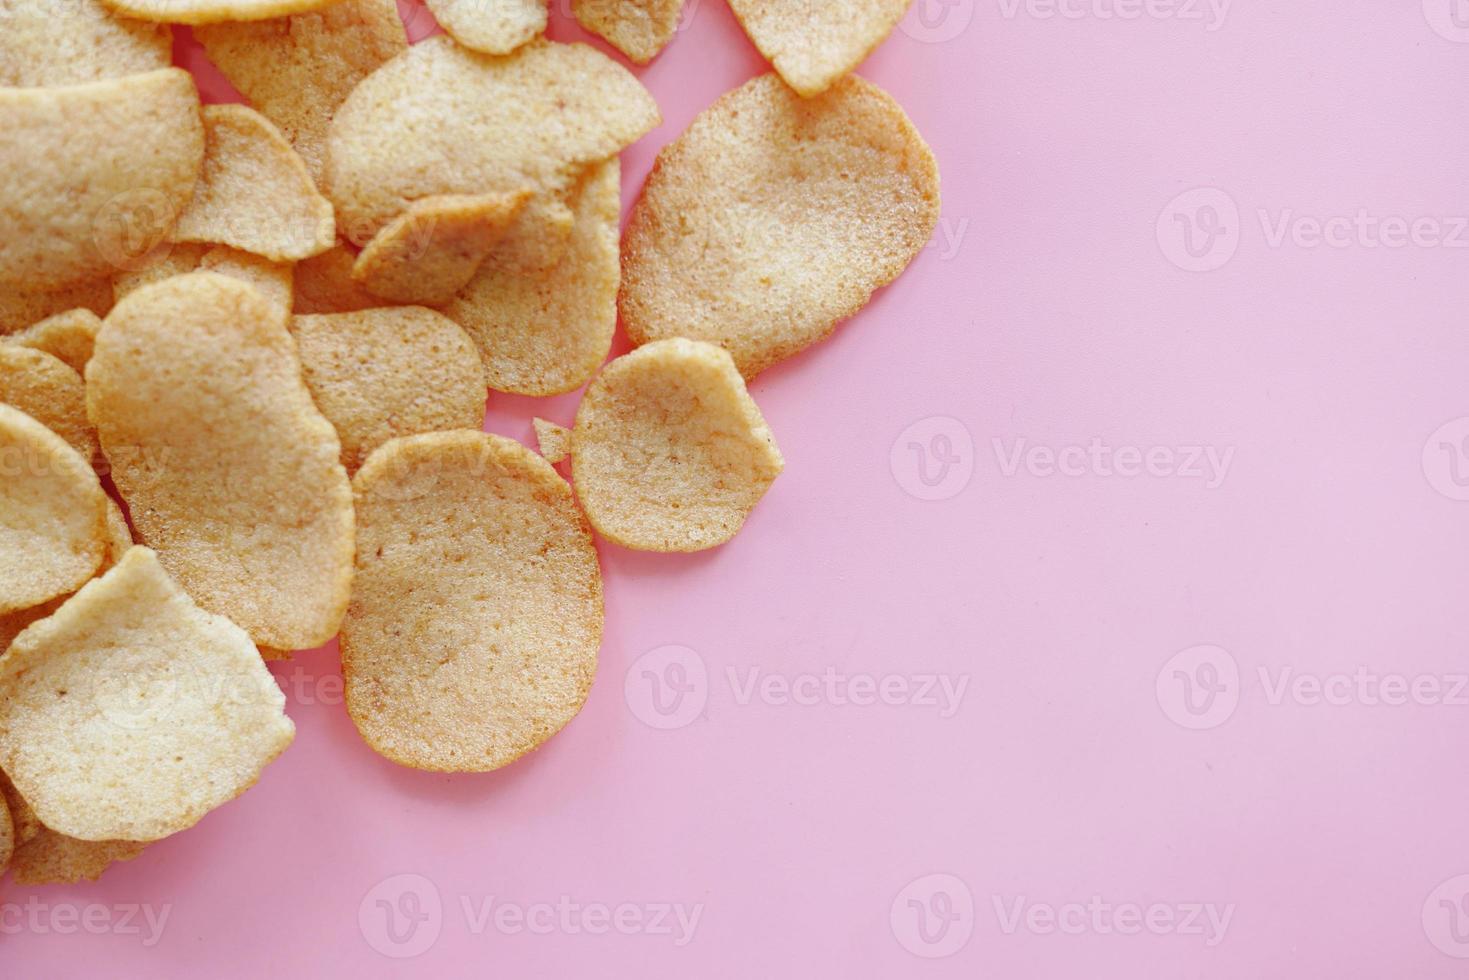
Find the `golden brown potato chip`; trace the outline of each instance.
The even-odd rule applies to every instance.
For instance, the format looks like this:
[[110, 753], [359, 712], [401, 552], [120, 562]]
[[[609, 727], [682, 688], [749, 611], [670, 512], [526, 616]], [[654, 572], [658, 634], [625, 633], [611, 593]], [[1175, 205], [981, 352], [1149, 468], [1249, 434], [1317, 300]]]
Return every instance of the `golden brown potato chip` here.
[[140, 287], [177, 275], [195, 271], [211, 271], [232, 277], [256, 287], [273, 303], [289, 311], [293, 302], [293, 264], [273, 262], [261, 256], [222, 245], [211, 246], [193, 243], [179, 243], [162, 250], [145, 265], [115, 277], [113, 288], [117, 301]]
[[40, 87], [77, 84], [162, 69], [171, 65], [172, 35], [167, 25], [130, 20], [116, 16], [98, 0], [68, 0], [59, 4], [40, 0], [0, 0], [0, 85], [15, 87]]
[[351, 275], [370, 292], [392, 302], [436, 305], [449, 301], [457, 291], [467, 285], [488, 254], [505, 235], [529, 197], [529, 190], [508, 194], [470, 195], [443, 195], [417, 200], [379, 232], [358, 256]]
[[852, 76], [818, 97], [803, 101], [774, 75], [761, 76], [721, 98], [661, 152], [630, 219], [623, 242], [621, 314], [634, 344], [680, 335], [724, 345], [747, 378], [826, 337], [838, 323], [859, 311], [875, 290], [896, 278], [930, 238], [939, 212], [938, 170], [931, 152], [895, 101], [871, 83]]
[[483, 263], [475, 277], [444, 309], [446, 314], [462, 326], [479, 347], [491, 389], [529, 395], [550, 395], [575, 390], [588, 380], [606, 358], [615, 331], [619, 263], [620, 169], [616, 157], [590, 167], [575, 195], [575, 220], [566, 250], [555, 264], [535, 272], [513, 264], [509, 257], [517, 246], [512, 236]]
[[152, 550], [134, 546], [112, 570], [82, 588], [53, 615], [26, 628], [0, 660], [0, 763], [42, 824], [64, 835], [90, 841], [152, 841], [189, 828], [207, 813], [252, 787], [265, 766], [289, 746], [295, 729], [284, 713], [285, 699], [246, 633], [223, 617], [204, 612], [168, 577]]
[[202, 162], [203, 140], [197, 95], [191, 75], [175, 67], [142, 74], [59, 88], [0, 88], [0, 131], [8, 136], [0, 150], [0, 241], [0, 288], [52, 289], [117, 271], [164, 237], [190, 196]]
[[601, 577], [591, 535], [567, 485], [543, 459], [514, 441], [476, 431], [416, 435], [387, 443], [374, 452], [353, 480], [362, 531], [356, 585], [340, 639], [348, 711], [370, 747], [396, 763], [433, 771], [488, 771], [510, 763], [554, 735], [581, 709], [595, 674], [603, 617]]
[[225, 244], [278, 262], [295, 261], [325, 251], [336, 242], [332, 205], [318, 192], [302, 160], [271, 121], [249, 107], [234, 104], [204, 106], [202, 111], [206, 135], [206, 151], [202, 175], [190, 204], [179, 219], [172, 236], [176, 241]]
[[677, 30], [682, 12], [683, 0], [573, 0], [572, 7], [575, 18], [584, 28], [602, 37], [636, 63], [646, 64], [669, 42]]
[[394, 0], [341, 0], [318, 11], [263, 21], [202, 26], [193, 31], [209, 58], [256, 109], [274, 122], [307, 164], [313, 179], [320, 183], [325, 168], [327, 131], [333, 113], [355, 86], [373, 70], [408, 47], [404, 28]]
[[80, 375], [56, 357], [35, 349], [7, 343], [0, 345], [0, 403], [8, 404], [28, 414], [63, 438], [88, 461], [93, 460], [97, 452], [97, 437], [86, 416], [85, 389]]
[[351, 275], [358, 255], [348, 246], [340, 242], [331, 249], [295, 265], [295, 286], [294, 311], [299, 314], [318, 314], [352, 312], [381, 307], [384, 301], [366, 291]]
[[352, 571], [353, 523], [350, 486], [340, 462], [339, 438], [310, 398], [284, 312], [247, 284], [215, 273], [196, 272], [144, 287], [124, 298], [104, 322], [87, 375], [88, 412], [97, 429], [117, 487], [129, 508], [140, 540], [157, 550], [165, 567], [204, 608], [230, 617], [261, 644], [284, 649], [312, 649], [333, 637], [345, 609]]
[[315, 10], [333, 2], [333, 0], [105, 0], [122, 15], [143, 20], [197, 25], [231, 21], [255, 21]]
[[397, 307], [331, 315], [296, 316], [291, 321], [307, 384], [319, 409], [335, 427], [341, 440], [343, 462], [349, 473], [356, 471], [374, 449], [393, 438], [439, 430], [480, 428], [484, 419], [486, 388], [478, 353], [464, 331], [443, 315], [421, 307]]
[[521, 220], [543, 221], [545, 209], [556, 210], [556, 195], [573, 185], [588, 164], [609, 157], [650, 130], [660, 118], [652, 97], [628, 71], [588, 45], [533, 41], [506, 57], [492, 58], [461, 48], [448, 37], [433, 37], [414, 46], [364, 79], [339, 108], [330, 128], [326, 190], [336, 206], [340, 226], [351, 241], [364, 243], [415, 200], [438, 195], [512, 193], [529, 187], [538, 195]]
[[730, 7], [759, 51], [794, 90], [805, 98], [819, 94], [860, 64], [886, 37], [903, 16], [910, 0], [730, 0]]
[[550, 421], [537, 417], [532, 420], [539, 451], [544, 458], [553, 465], [560, 463], [570, 455], [570, 444], [571, 430]]
[[77, 308], [87, 309], [99, 316], [105, 316], [112, 304], [113, 287], [110, 278], [105, 277], [81, 282], [51, 290], [33, 290], [22, 288], [0, 288], [0, 335], [13, 334], [55, 315]]
[[97, 333], [100, 329], [101, 320], [97, 314], [87, 308], [77, 308], [50, 316], [7, 338], [9, 342], [50, 354], [65, 363], [80, 375], [91, 356]]
[[465, 47], [495, 55], [507, 54], [544, 32], [547, 24], [547, 6], [545, 0], [426, 0], [426, 5], [446, 32]]
[[15, 830], [7, 804], [4, 799], [0, 797], [0, 874], [2, 874], [9, 868], [16, 841]]
[[590, 386], [578, 408], [571, 444], [573, 480], [586, 514], [599, 533], [623, 547], [653, 551], [696, 551], [720, 545], [733, 537], [783, 467], [783, 459], [766, 424], [728, 353], [712, 344], [678, 338], [651, 343], [611, 362]]
[[106, 553], [106, 496], [90, 463], [58, 435], [21, 410], [0, 403], [0, 614], [26, 609], [76, 589], [96, 572]]

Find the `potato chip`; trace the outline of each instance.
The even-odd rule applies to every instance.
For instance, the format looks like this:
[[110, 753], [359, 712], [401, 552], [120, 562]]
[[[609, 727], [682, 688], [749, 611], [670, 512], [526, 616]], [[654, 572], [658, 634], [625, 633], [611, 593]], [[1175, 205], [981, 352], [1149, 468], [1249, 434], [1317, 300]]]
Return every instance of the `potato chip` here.
[[143, 20], [196, 25], [232, 21], [255, 21], [315, 10], [333, 2], [333, 0], [105, 0], [122, 15]]
[[112, 273], [135, 258], [139, 236], [160, 241], [188, 201], [201, 166], [203, 141], [197, 94], [188, 72], [170, 68], [144, 74], [59, 88], [0, 88], [0, 131], [7, 135], [0, 157], [5, 179], [0, 185], [0, 287], [45, 290]]
[[897, 104], [873, 84], [852, 76], [818, 97], [803, 101], [774, 75], [761, 76], [721, 98], [661, 152], [628, 224], [623, 242], [621, 310], [628, 335], [637, 344], [678, 335], [718, 343], [730, 351], [746, 378], [826, 337], [838, 322], [856, 314], [876, 289], [896, 278], [930, 238], [939, 212], [938, 172], [932, 153]]
[[467, 287], [444, 307], [445, 313], [462, 326], [479, 347], [491, 389], [529, 395], [550, 395], [574, 390], [586, 382], [605, 360], [615, 331], [619, 263], [620, 169], [616, 157], [590, 167], [575, 196], [575, 221], [567, 247], [559, 261], [542, 271], [530, 271], [512, 264], [509, 257], [517, 246], [512, 238], [485, 261]]
[[38, 87], [71, 85], [168, 68], [171, 63], [172, 35], [167, 25], [131, 20], [115, 16], [100, 0], [67, 0], [61, 4], [39, 0], [0, 0], [0, 85], [14, 87]]
[[65, 363], [80, 375], [91, 356], [97, 333], [100, 329], [101, 321], [97, 314], [87, 308], [77, 308], [50, 316], [7, 338], [8, 342], [50, 354]]
[[88, 461], [93, 460], [97, 452], [97, 437], [86, 416], [85, 389], [80, 375], [56, 357], [35, 349], [7, 343], [0, 345], [0, 403], [8, 404], [28, 414], [64, 439]]
[[291, 742], [295, 728], [284, 712], [285, 699], [245, 632], [223, 617], [204, 612], [170, 579], [150, 548], [134, 546], [112, 570], [82, 588], [54, 614], [23, 631], [0, 660], [0, 764], [43, 825], [65, 835], [88, 841], [153, 841], [188, 828], [212, 810], [243, 793]]
[[0, 288], [0, 335], [11, 335], [55, 315], [77, 308], [87, 309], [99, 316], [105, 316], [112, 304], [113, 288], [109, 277], [80, 281], [65, 287], [47, 290], [36, 290], [19, 287]]
[[20, 885], [67, 884], [98, 880], [106, 869], [115, 863], [130, 861], [139, 855], [147, 845], [141, 842], [125, 841], [81, 841], [40, 826], [36, 836], [29, 842], [17, 846], [12, 863], [14, 881]]
[[162, 251], [146, 265], [115, 277], [113, 288], [117, 301], [142, 286], [177, 275], [195, 271], [214, 271], [253, 285], [278, 307], [290, 311], [293, 301], [293, 264], [273, 262], [261, 256], [222, 245], [212, 246], [194, 243], [179, 243]]
[[446, 32], [465, 47], [493, 55], [507, 54], [544, 32], [547, 24], [547, 6], [545, 0], [426, 0], [426, 5]]
[[458, 290], [467, 285], [488, 254], [505, 235], [530, 196], [528, 190], [507, 194], [435, 196], [412, 202], [405, 211], [381, 230], [358, 256], [351, 275], [371, 293], [396, 303], [442, 304], [450, 300]]
[[297, 314], [319, 314], [352, 312], [381, 307], [384, 301], [366, 291], [351, 275], [358, 254], [348, 246], [340, 242], [331, 249], [295, 265], [295, 286], [294, 309]]
[[423, 307], [396, 307], [341, 314], [297, 316], [291, 320], [307, 384], [319, 409], [337, 430], [342, 446], [342, 460], [349, 473], [356, 471], [374, 449], [393, 438], [438, 430], [481, 428], [484, 418], [486, 388], [479, 356], [472, 342], [452, 320]]
[[9, 868], [16, 841], [14, 825], [7, 805], [3, 798], [0, 798], [0, 874], [2, 874]]
[[209, 58], [256, 109], [274, 122], [304, 160], [314, 180], [320, 184], [325, 167], [327, 130], [333, 113], [354, 87], [377, 67], [408, 48], [406, 35], [394, 0], [341, 0], [318, 11], [263, 21], [202, 26], [193, 31]]
[[650, 93], [625, 69], [588, 45], [533, 41], [507, 57], [492, 58], [461, 48], [449, 38], [435, 37], [419, 43], [363, 80], [337, 111], [330, 128], [326, 190], [337, 208], [339, 225], [353, 242], [365, 242], [415, 200], [438, 195], [512, 193], [528, 187], [538, 194], [521, 220], [538, 221], [550, 200], [574, 184], [588, 164], [611, 156], [650, 130], [660, 118]]
[[683, 0], [573, 0], [572, 9], [576, 20], [586, 29], [602, 37], [636, 63], [646, 64], [670, 41], [677, 30], [682, 12]]
[[279, 262], [294, 261], [325, 251], [336, 242], [332, 204], [318, 193], [303, 161], [268, 118], [245, 106], [232, 105], [206, 105], [202, 111], [206, 135], [206, 151], [202, 175], [189, 207], [181, 214], [172, 236], [176, 241], [223, 244]]
[[0, 403], [0, 614], [29, 608], [76, 589], [96, 572], [106, 553], [106, 496], [90, 463], [64, 440], [22, 410]]
[[791, 88], [805, 98], [821, 93], [857, 66], [885, 39], [907, 10], [908, 0], [730, 0], [730, 6], [753, 43]]
[[553, 465], [560, 463], [569, 456], [571, 430], [550, 421], [537, 417], [532, 420], [539, 451], [544, 458]]
[[659, 552], [696, 551], [716, 546], [731, 539], [783, 468], [783, 459], [766, 424], [728, 353], [712, 344], [678, 338], [651, 343], [611, 362], [590, 386], [578, 408], [571, 444], [573, 480], [588, 518], [599, 533], [623, 547]]
[[124, 298], [104, 322], [87, 375], [88, 412], [97, 429], [117, 487], [129, 507], [140, 540], [157, 550], [165, 567], [205, 609], [231, 617], [260, 644], [285, 649], [312, 649], [334, 636], [345, 606], [352, 573], [353, 523], [350, 487], [341, 463], [339, 438], [310, 398], [284, 312], [252, 287], [218, 273], [196, 272], [144, 287]]
[[512, 440], [480, 432], [459, 431], [406, 437], [381, 446], [353, 479], [362, 533], [356, 584], [341, 640], [347, 708], [371, 748], [398, 764], [434, 771], [486, 771], [502, 767], [537, 747], [571, 721], [584, 702], [595, 674], [603, 617], [601, 577], [591, 535], [566, 483], [543, 459]]

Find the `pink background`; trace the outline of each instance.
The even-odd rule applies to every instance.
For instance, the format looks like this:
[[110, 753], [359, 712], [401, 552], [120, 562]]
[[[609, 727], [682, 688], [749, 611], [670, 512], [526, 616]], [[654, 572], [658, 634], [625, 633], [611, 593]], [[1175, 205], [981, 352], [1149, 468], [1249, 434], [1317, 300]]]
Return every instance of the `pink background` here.
[[[643, 977], [1455, 977], [1469, 969], [1469, 878], [1468, 694], [1454, 689], [1466, 666], [1469, 511], [1459, 473], [1469, 417], [1469, 230], [1469, 132], [1463, 105], [1469, 49], [1444, 0], [1352, 0], [1315, 4], [1234, 0], [1221, 24], [1196, 0], [1071, 0], [1064, 17], [1045, 0], [925, 0], [861, 70], [897, 97], [933, 146], [943, 170], [944, 210], [937, 242], [828, 343], [761, 376], [752, 387], [789, 463], [735, 542], [689, 558], [637, 554], [602, 545], [608, 614], [599, 680], [581, 717], [533, 757], [493, 775], [448, 777], [394, 768], [365, 747], [342, 709], [334, 647], [277, 667], [300, 734], [254, 791], [91, 886], [1, 890], [0, 972], [6, 976]], [[722, 0], [690, 0], [687, 28], [641, 76], [662, 105], [665, 125], [623, 155], [628, 206], [659, 148], [717, 96], [763, 69]], [[899, 678], [967, 684], [955, 712], [922, 703], [843, 704], [822, 689], [804, 706], [744, 691], [751, 668], [763, 675], [864, 674], [903, 702]], [[1414, 704], [1383, 704], [1354, 687], [1330, 704], [1271, 689], [1284, 677], [1330, 678], [1360, 669], [1421, 684]], [[1036, 460], [1006, 472], [1016, 441], [1060, 451], [1096, 439], [1158, 460], [1153, 473], [1126, 477], [1070, 453], [1071, 476]], [[532, 413], [569, 423], [576, 401], [491, 396], [487, 429], [528, 440]], [[1427, 222], [1397, 247], [1336, 221], [1334, 244], [1313, 243], [1311, 225], [1364, 210], [1370, 221]], [[1222, 482], [1172, 471], [1159, 447], [1234, 452]], [[1116, 918], [1065, 917], [1092, 901], [1159, 907], [1156, 933]], [[596, 911], [537, 918], [561, 901], [629, 907], [626, 932], [594, 933]], [[119, 909], [142, 904], [169, 917], [155, 944], [121, 926]], [[689, 942], [650, 927], [662, 904], [701, 909]], [[1231, 912], [1222, 936], [1179, 927], [1194, 902]], [[584, 37], [561, 9], [551, 36]], [[1047, 907], [1066, 918], [1068, 931], [1045, 929]], [[515, 929], [517, 908], [541, 925]]]

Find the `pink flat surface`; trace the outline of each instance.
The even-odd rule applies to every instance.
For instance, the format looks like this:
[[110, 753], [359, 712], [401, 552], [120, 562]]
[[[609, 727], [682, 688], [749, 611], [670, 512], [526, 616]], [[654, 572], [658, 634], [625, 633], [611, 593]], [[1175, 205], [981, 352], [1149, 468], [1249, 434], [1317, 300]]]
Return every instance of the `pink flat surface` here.
[[[0, 891], [0, 975], [7, 977], [541, 977], [1440, 978], [1469, 971], [1467, 585], [1469, 578], [1468, 126], [1469, 12], [1442, 0], [1318, 4], [1181, 0], [922, 0], [861, 70], [902, 102], [939, 156], [945, 208], [934, 246], [826, 344], [761, 376], [752, 388], [786, 455], [788, 468], [732, 545], [688, 558], [602, 549], [608, 613], [600, 676], [584, 713], [538, 754], [495, 775], [447, 777], [395, 768], [366, 749], [344, 712], [334, 647], [276, 667], [300, 732], [295, 745], [245, 797], [93, 885]], [[716, 97], [763, 68], [721, 0], [689, 0], [687, 28], [641, 76], [662, 105], [665, 125], [623, 155], [628, 207], [659, 148]], [[576, 401], [495, 397], [487, 428], [528, 440], [532, 413], [569, 423]], [[551, 36], [583, 37], [560, 9]]]

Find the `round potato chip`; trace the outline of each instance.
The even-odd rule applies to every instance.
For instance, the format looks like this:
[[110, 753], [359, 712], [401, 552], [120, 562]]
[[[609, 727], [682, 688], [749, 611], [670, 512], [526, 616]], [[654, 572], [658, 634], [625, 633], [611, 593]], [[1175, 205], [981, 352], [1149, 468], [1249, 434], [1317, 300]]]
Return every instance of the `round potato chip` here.
[[206, 146], [202, 175], [189, 207], [180, 216], [172, 236], [175, 241], [223, 244], [279, 262], [294, 261], [325, 251], [336, 242], [332, 204], [318, 193], [304, 163], [277, 128], [263, 115], [245, 106], [230, 104], [203, 106]]
[[677, 338], [649, 344], [611, 362], [589, 387], [578, 408], [571, 441], [573, 480], [588, 518], [599, 533], [623, 547], [660, 552], [696, 551], [720, 545], [734, 536], [783, 467], [783, 459], [766, 424], [727, 351], [707, 343]]
[[570, 455], [570, 444], [571, 430], [550, 421], [537, 417], [532, 420], [539, 451], [544, 458], [553, 465], [560, 463]]
[[479, 429], [484, 419], [486, 389], [481, 362], [472, 342], [452, 320], [422, 307], [399, 307], [340, 314], [295, 316], [291, 322], [307, 384], [318, 407], [339, 433], [343, 462], [349, 473], [356, 471], [374, 449], [393, 438], [438, 430]]
[[480, 265], [510, 228], [530, 195], [527, 190], [509, 194], [435, 196], [416, 201], [378, 233], [358, 256], [351, 275], [370, 292], [394, 303], [444, 304], [469, 282]]
[[620, 167], [615, 157], [590, 167], [573, 198], [575, 219], [567, 247], [558, 262], [537, 272], [514, 265], [508, 258], [517, 246], [511, 239], [490, 255], [470, 282], [443, 310], [473, 338], [483, 359], [490, 389], [528, 395], [551, 395], [575, 390], [589, 380], [606, 358], [616, 328], [619, 264]]
[[318, 9], [333, 2], [333, 0], [105, 0], [109, 5], [123, 15], [143, 20], [185, 24], [207, 24], [228, 21], [253, 21], [284, 16]]
[[214, 246], [192, 243], [179, 243], [161, 251], [144, 266], [117, 276], [112, 283], [116, 301], [142, 286], [192, 271], [213, 271], [255, 286], [274, 304], [289, 312], [293, 301], [293, 264], [271, 261], [258, 255], [221, 245]]
[[336, 433], [316, 407], [305, 384], [285, 312], [252, 287], [218, 273], [196, 272], [144, 287], [124, 298], [106, 319], [87, 371], [88, 411], [141, 541], [156, 549], [165, 567], [205, 609], [231, 617], [260, 644], [285, 649], [311, 649], [333, 637], [345, 608], [352, 573], [353, 525], [351, 494]]
[[100, 0], [67, 0], [61, 4], [37, 0], [0, 0], [0, 85], [15, 87], [40, 87], [77, 84], [167, 68], [171, 63], [172, 35], [167, 25], [131, 20], [115, 16]]
[[896, 278], [929, 240], [939, 213], [938, 171], [932, 153], [895, 101], [871, 83], [851, 76], [818, 97], [803, 101], [774, 75], [762, 75], [721, 98], [660, 152], [623, 238], [621, 310], [628, 335], [636, 343], [679, 336], [715, 342], [729, 350], [746, 378], [826, 337], [838, 323], [861, 310], [875, 290]]
[[683, 0], [573, 0], [572, 9], [576, 20], [586, 29], [602, 37], [636, 63], [645, 64], [660, 52], [677, 31], [683, 7]]
[[366, 242], [415, 200], [438, 195], [512, 193], [528, 188], [537, 194], [522, 220], [542, 222], [554, 196], [572, 185], [588, 164], [612, 156], [655, 126], [660, 116], [652, 97], [628, 71], [588, 45], [533, 41], [506, 57], [492, 58], [464, 49], [445, 36], [418, 43], [362, 81], [336, 112], [330, 128], [326, 189], [337, 208], [339, 226], [352, 242]]
[[295, 284], [294, 311], [299, 314], [318, 314], [352, 312], [381, 307], [384, 301], [370, 293], [351, 276], [358, 255], [348, 246], [339, 242], [332, 249], [296, 264], [294, 279]]
[[97, 314], [87, 308], [77, 308], [50, 316], [7, 338], [8, 342], [47, 353], [62, 361], [80, 375], [91, 356], [97, 334], [101, 326], [101, 320]]
[[413, 436], [388, 442], [374, 453], [353, 480], [362, 533], [356, 584], [341, 640], [347, 707], [360, 732], [373, 750], [402, 765], [434, 771], [487, 771], [506, 765], [540, 745], [567, 724], [583, 705], [595, 673], [603, 619], [601, 576], [591, 535], [565, 481], [540, 457], [512, 440], [480, 432], [461, 431]]
[[821, 93], [861, 63], [887, 36], [903, 16], [910, 0], [824, 0], [818, 3], [807, 0], [730, 0], [730, 6], [753, 43], [791, 88], [806, 98]]
[[426, 4], [438, 22], [450, 36], [466, 47], [490, 54], [501, 55], [509, 53], [545, 31], [547, 22], [547, 8], [545, 0], [426, 0]]
[[89, 462], [59, 436], [21, 410], [0, 403], [0, 613], [27, 609], [77, 588], [97, 571], [106, 554], [106, 496]]
[[211, 810], [243, 793], [291, 742], [295, 728], [284, 712], [285, 699], [246, 633], [223, 617], [204, 612], [166, 574], [156, 555], [146, 547], [133, 547], [110, 571], [84, 587], [51, 616], [26, 628], [0, 660], [0, 763], [43, 826], [85, 841], [152, 841], [189, 828]]
[[86, 416], [85, 391], [81, 376], [58, 358], [39, 350], [14, 344], [0, 344], [0, 402], [13, 406], [28, 414], [63, 438], [88, 461], [94, 460], [98, 449], [96, 434]]
[[100, 317], [105, 315], [112, 305], [113, 290], [110, 278], [105, 277], [83, 281], [55, 289], [45, 290], [34, 290], [21, 287], [0, 289], [0, 335], [10, 335], [21, 331], [48, 318], [76, 308], [86, 309]]

